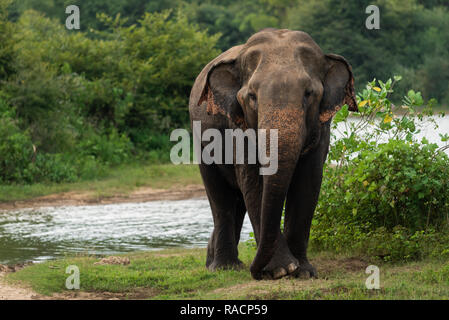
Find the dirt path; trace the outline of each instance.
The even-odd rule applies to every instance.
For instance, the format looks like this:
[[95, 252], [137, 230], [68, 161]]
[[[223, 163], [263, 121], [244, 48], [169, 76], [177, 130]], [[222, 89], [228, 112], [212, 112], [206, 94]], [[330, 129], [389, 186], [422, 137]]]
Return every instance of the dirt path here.
[[55, 294], [51, 296], [46, 296], [38, 294], [28, 287], [16, 285], [12, 285], [6, 282], [4, 278], [7, 272], [0, 272], [0, 301], [5, 300], [111, 300], [134, 299], [143, 299], [148, 296], [148, 292], [143, 290], [141, 292], [137, 290], [136, 292], [132, 294], [103, 292], [95, 293], [76, 291], [78, 292], [67, 292]]
[[41, 299], [42, 297], [29, 288], [20, 287], [16, 286], [12, 286], [6, 283], [4, 279], [5, 272], [0, 272], [0, 300], [28, 300]]
[[166, 200], [182, 200], [207, 196], [203, 185], [189, 185], [182, 187], [174, 187], [170, 189], [155, 189], [146, 187], [138, 189], [127, 195], [115, 195], [108, 197], [99, 197], [91, 192], [69, 192], [49, 195], [29, 200], [3, 203], [0, 203], [0, 210], [11, 210], [27, 208], [34, 208], [60, 206], [99, 205], [121, 203], [157, 201]]
[[10, 266], [0, 265], [0, 300], [30, 300], [41, 299], [44, 297], [34, 292], [30, 287], [12, 285], [6, 282], [5, 277], [7, 273], [15, 272], [27, 266], [24, 264], [20, 264], [22, 265]]

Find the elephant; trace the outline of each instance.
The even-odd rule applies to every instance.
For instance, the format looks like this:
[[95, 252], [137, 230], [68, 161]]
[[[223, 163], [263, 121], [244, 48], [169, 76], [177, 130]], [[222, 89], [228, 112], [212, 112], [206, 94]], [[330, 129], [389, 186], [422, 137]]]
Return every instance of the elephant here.
[[[306, 32], [271, 28], [259, 31], [250, 37], [245, 44], [234, 46], [208, 63], [197, 77], [190, 93], [189, 110], [191, 125], [195, 121], [201, 121], [201, 132], [213, 128], [223, 132], [227, 129], [278, 129], [278, 171], [271, 175], [259, 175], [260, 163], [226, 164], [198, 164], [212, 212], [214, 227], [207, 246], [206, 268], [212, 270], [243, 267], [238, 257], [238, 245], [245, 215], [248, 211], [258, 249], [249, 269], [254, 279], [277, 279], [287, 276], [317, 277], [316, 269], [308, 262], [307, 251], [312, 218], [317, 204], [322, 182], [324, 164], [329, 150], [331, 119], [346, 104], [350, 111], [358, 111], [354, 88], [354, 78], [351, 66], [343, 57], [335, 54], [324, 54], [321, 49]], [[285, 204], [284, 229], [280, 228]], [[202, 149], [206, 146], [201, 142]]]

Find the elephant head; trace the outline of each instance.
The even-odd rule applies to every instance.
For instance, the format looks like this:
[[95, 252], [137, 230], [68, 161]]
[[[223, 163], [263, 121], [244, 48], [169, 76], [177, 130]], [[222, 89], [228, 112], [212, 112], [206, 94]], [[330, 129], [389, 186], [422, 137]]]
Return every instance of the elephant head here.
[[269, 262], [274, 253], [279, 235], [280, 223], [283, 206], [292, 176], [299, 158], [313, 148], [319, 141], [322, 128], [329, 125], [332, 118], [342, 105], [347, 104], [350, 111], [357, 111], [357, 104], [354, 93], [354, 80], [350, 65], [343, 57], [332, 54], [325, 54], [307, 33], [297, 31], [266, 29], [252, 36], [245, 44], [231, 48], [209, 63], [197, 79], [197, 84], [191, 94], [191, 101], [197, 101], [198, 106], [205, 104], [208, 114], [220, 114], [226, 116], [231, 127], [262, 129], [278, 129], [278, 170], [276, 174], [263, 176], [263, 189], [261, 211], [260, 239], [256, 256], [251, 266], [251, 274], [258, 279], [262, 270]]

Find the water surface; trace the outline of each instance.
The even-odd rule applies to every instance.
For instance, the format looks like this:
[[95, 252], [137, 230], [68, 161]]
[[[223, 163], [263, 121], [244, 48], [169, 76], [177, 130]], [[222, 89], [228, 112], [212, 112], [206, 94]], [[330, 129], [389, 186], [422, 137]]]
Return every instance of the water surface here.
[[[420, 140], [424, 137], [430, 142], [438, 144], [440, 147], [445, 145], [441, 141], [440, 134], [445, 134], [449, 133], [449, 115], [444, 117], [435, 117], [436, 122], [438, 126], [436, 130], [433, 123], [427, 122], [421, 123], [423, 122], [418, 121], [420, 132], [415, 135], [416, 138]], [[342, 137], [341, 133], [345, 131], [345, 124], [341, 121], [337, 126], [338, 131], [333, 131], [335, 134], [337, 139]], [[358, 118], [350, 118], [349, 121], [352, 122], [356, 122]], [[386, 142], [388, 140], [387, 137], [383, 137], [382, 142]], [[444, 151], [449, 155], [449, 148]], [[367, 130], [371, 129], [367, 126]]]
[[[36, 262], [79, 253], [100, 254], [105, 255], [143, 250], [152, 250], [176, 247], [206, 247], [210, 234], [213, 229], [213, 222], [210, 207], [207, 199], [192, 199], [179, 201], [159, 201], [143, 203], [130, 203], [106, 205], [56, 207], [58, 208], [25, 209], [0, 213], [0, 264], [10, 264], [31, 261]], [[252, 229], [247, 217], [241, 235], [243, 240], [247, 240]]]

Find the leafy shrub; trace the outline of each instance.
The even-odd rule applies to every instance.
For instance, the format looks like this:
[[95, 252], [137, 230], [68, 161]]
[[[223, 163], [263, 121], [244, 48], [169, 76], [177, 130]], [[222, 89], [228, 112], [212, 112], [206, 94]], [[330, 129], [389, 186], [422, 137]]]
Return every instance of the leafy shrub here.
[[0, 183], [9, 183], [15, 181], [20, 181], [24, 179], [24, 171], [32, 161], [33, 157], [33, 145], [30, 137], [27, 132], [23, 132], [18, 126], [17, 122], [15, 119], [15, 112], [12, 108], [8, 107], [4, 101], [0, 98]]
[[173, 145], [168, 135], [164, 134], [151, 133], [151, 129], [137, 129], [135, 130], [131, 130], [130, 135], [136, 146], [139, 151], [139, 157], [145, 160], [148, 160], [153, 163], [166, 163], [170, 161], [170, 151]]
[[422, 143], [411, 144], [400, 140], [391, 140], [387, 143], [379, 144], [375, 150], [362, 150], [357, 157], [347, 165], [335, 168], [328, 167], [322, 187], [321, 200], [318, 207], [317, 214], [325, 214], [339, 220], [360, 225], [364, 224], [375, 228], [384, 227], [391, 231], [395, 226], [401, 225], [412, 231], [420, 230], [429, 226], [436, 227], [448, 222], [449, 212], [449, 159], [446, 154], [437, 151], [438, 147], [434, 144]]
[[0, 0], [0, 81], [5, 79], [13, 73], [14, 69], [13, 63], [14, 58], [14, 52], [13, 48], [14, 44], [14, 40], [12, 38], [14, 26], [11, 22], [8, 21], [8, 16], [7, 7], [11, 5], [12, 0]]
[[[420, 93], [410, 91], [403, 101], [401, 108], [393, 106], [387, 96], [393, 92], [394, 81], [390, 80], [385, 83], [379, 81], [377, 87], [375, 81], [371, 82], [359, 96], [359, 108], [358, 121], [351, 121], [346, 105], [335, 117], [333, 126], [335, 131], [339, 122], [345, 125], [340, 139], [334, 139], [329, 154], [329, 162], [326, 168], [319, 201], [311, 233], [311, 245], [317, 248], [341, 251], [355, 250], [361, 253], [378, 256], [386, 260], [395, 260], [417, 258], [437, 252], [440, 254], [449, 253], [439, 240], [449, 241], [449, 157], [436, 144], [431, 144], [425, 138], [418, 142], [416, 135], [425, 122], [437, 125], [429, 105], [418, 113], [418, 109], [423, 103]], [[448, 141], [447, 135], [443, 135], [441, 140]]]
[[132, 144], [129, 139], [125, 134], [120, 134], [114, 129], [107, 135], [100, 135], [92, 134], [82, 140], [79, 145], [79, 153], [82, 157], [91, 156], [98, 160], [102, 163], [108, 165], [117, 165], [123, 163], [128, 159], [132, 149]]
[[449, 258], [449, 252], [447, 244], [449, 241], [449, 232], [445, 229], [437, 231], [432, 228], [413, 232], [399, 225], [390, 230], [384, 227], [377, 228], [373, 228], [368, 225], [350, 224], [344, 225], [345, 221], [331, 224], [325, 224], [322, 217], [318, 218], [313, 221], [310, 246], [312, 250], [326, 250], [338, 253], [358, 255], [372, 258], [376, 258], [385, 261], [397, 261], [418, 260], [428, 257], [445, 259]]
[[131, 156], [154, 162], [168, 162], [171, 145], [167, 135], [172, 127], [185, 127], [188, 122], [188, 98], [192, 83], [203, 66], [219, 53], [215, 46], [219, 36], [209, 36], [195, 25], [191, 24], [181, 12], [166, 11], [161, 13], [146, 14], [132, 26], [118, 16], [114, 19], [104, 15], [99, 15], [101, 23], [106, 27], [100, 31], [90, 29], [88, 33], [67, 31], [63, 23], [47, 18], [41, 13], [32, 10], [24, 12], [15, 23], [7, 21], [6, 7], [10, 0], [0, 0], [0, 96], [8, 111], [0, 113], [0, 183], [68, 182], [97, 177], [107, 166], [114, 166], [132, 160]]
[[39, 153], [36, 158], [36, 161], [26, 170], [28, 183], [35, 181], [46, 182], [54, 182], [58, 183], [63, 182], [73, 182], [78, 180], [77, 170], [73, 163], [68, 155], [61, 154], [57, 154]]
[[[70, 86], [70, 93], [58, 98], [71, 105], [76, 104], [84, 116], [105, 127], [114, 126], [124, 132], [135, 128], [142, 129], [151, 128], [152, 133], [162, 132], [167, 134], [172, 127], [183, 127], [188, 121], [188, 99], [191, 87], [195, 78], [204, 65], [220, 53], [215, 47], [219, 36], [208, 36], [205, 31], [200, 31], [197, 26], [190, 24], [185, 16], [180, 12], [165, 11], [161, 13], [146, 14], [133, 26], [126, 26], [126, 21], [118, 16], [114, 19], [104, 14], [99, 14], [99, 20], [109, 27], [104, 31], [91, 30], [95, 34], [93, 38], [84, 33], [67, 32], [64, 25], [55, 20], [51, 20], [34, 11], [26, 11], [18, 22], [17, 43], [18, 64], [25, 75], [27, 70], [33, 70], [33, 75], [38, 76], [46, 68], [44, 75], [49, 74], [63, 86], [64, 76], [79, 82], [78, 88]], [[67, 91], [47, 84], [48, 89], [42, 91], [54, 96], [59, 92]], [[40, 98], [27, 104], [40, 106], [48, 99]], [[17, 89], [27, 92], [28, 85]], [[32, 97], [43, 97], [31, 91]], [[35, 65], [41, 66], [37, 71]]]
[[[15, 183], [56, 182], [73, 182], [83, 178], [95, 178], [102, 174], [104, 164], [117, 164], [122, 162], [128, 157], [130, 144], [128, 139], [113, 132], [108, 137], [96, 136], [98, 143], [83, 150], [85, 152], [61, 153], [49, 153], [42, 151], [33, 144], [30, 134], [20, 128], [15, 109], [9, 106], [0, 97], [0, 183], [8, 184]], [[99, 159], [88, 153], [94, 149]]]

